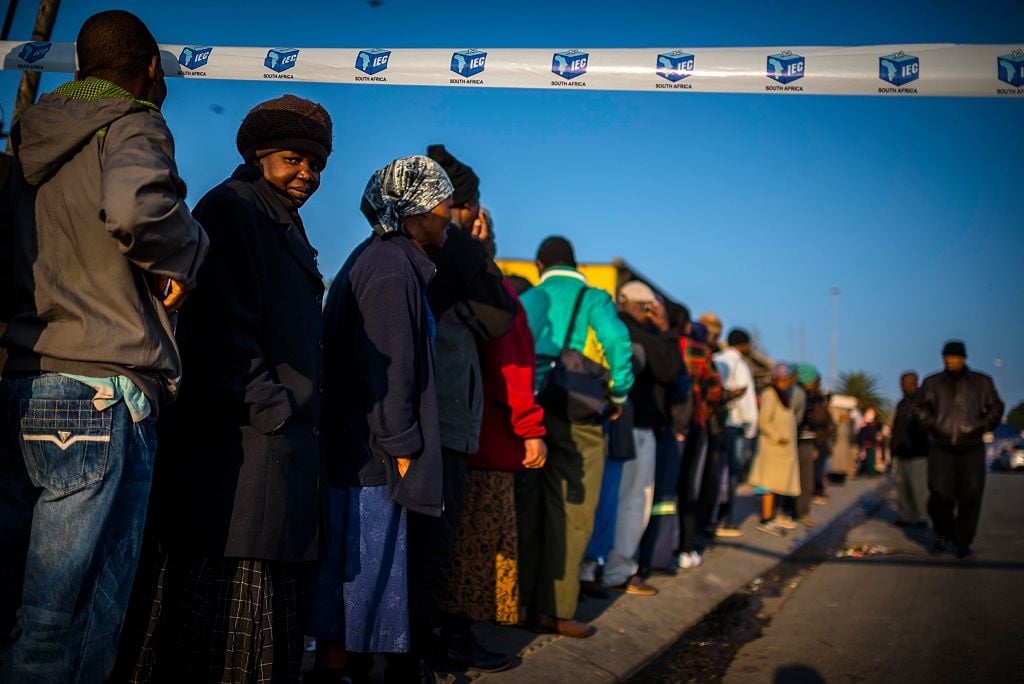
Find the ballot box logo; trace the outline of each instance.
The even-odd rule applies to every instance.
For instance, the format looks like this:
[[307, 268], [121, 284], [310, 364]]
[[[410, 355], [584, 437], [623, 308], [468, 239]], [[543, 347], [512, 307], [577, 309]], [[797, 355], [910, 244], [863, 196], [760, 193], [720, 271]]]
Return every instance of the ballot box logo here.
[[918, 57], [899, 51], [879, 58], [879, 78], [895, 86], [902, 86], [916, 80], [920, 77], [920, 61]]
[[300, 50], [292, 48], [274, 48], [269, 50], [265, 59], [265, 67], [275, 72], [280, 73], [290, 69], [296, 65]]
[[799, 79], [805, 75], [806, 61], [804, 57], [788, 50], [767, 56], [767, 76], [783, 85]]
[[23, 45], [19, 53], [19, 58], [23, 61], [30, 64], [43, 59], [52, 47], [52, 42], [46, 41], [37, 41], [35, 42], [29, 42]]
[[179, 55], [178, 62], [181, 66], [193, 71], [206, 66], [209, 61], [213, 48], [208, 46], [185, 46]]
[[468, 78], [484, 71], [486, 61], [487, 53], [476, 49], [458, 51], [453, 53], [450, 67], [451, 71], [465, 78]]
[[672, 82], [677, 82], [694, 74], [695, 56], [680, 50], [676, 50], [670, 52], [659, 54], [657, 58], [657, 74], [661, 77]]
[[578, 50], [569, 50], [554, 53], [552, 63], [552, 73], [553, 73], [567, 80], [574, 79], [587, 73], [589, 54]]
[[391, 50], [376, 48], [359, 51], [356, 58], [355, 67], [366, 74], [371, 75], [384, 71], [388, 68], [391, 54]]
[[1024, 86], [1024, 50], [1020, 49], [1016, 49], [1010, 53], [998, 57], [997, 62], [998, 76], [999, 80], [1018, 88]]

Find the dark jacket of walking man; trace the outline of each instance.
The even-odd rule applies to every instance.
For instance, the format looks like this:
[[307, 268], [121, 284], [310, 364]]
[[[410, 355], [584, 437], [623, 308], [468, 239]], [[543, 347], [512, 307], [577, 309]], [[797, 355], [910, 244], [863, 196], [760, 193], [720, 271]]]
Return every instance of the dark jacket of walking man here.
[[933, 554], [942, 554], [950, 540], [955, 545], [957, 558], [972, 559], [971, 544], [975, 535], [979, 518], [985, 478], [985, 458], [983, 434], [998, 426], [1002, 418], [1004, 407], [989, 376], [970, 370], [966, 365], [966, 347], [962, 341], [953, 340], [946, 343], [942, 352], [945, 370], [925, 379], [918, 393], [916, 414], [930, 433], [932, 443], [929, 453], [928, 479], [930, 494], [928, 507], [935, 531]]

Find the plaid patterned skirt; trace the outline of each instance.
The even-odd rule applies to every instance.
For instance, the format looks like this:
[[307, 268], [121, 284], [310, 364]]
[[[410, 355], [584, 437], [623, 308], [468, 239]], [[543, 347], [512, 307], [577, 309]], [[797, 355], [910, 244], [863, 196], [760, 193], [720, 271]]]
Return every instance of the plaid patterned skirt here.
[[128, 681], [134, 684], [182, 682], [237, 684], [299, 682], [303, 653], [303, 639], [310, 564], [215, 558], [180, 558], [154, 553], [140, 568], [133, 603], [126, 620], [120, 662], [113, 681]]

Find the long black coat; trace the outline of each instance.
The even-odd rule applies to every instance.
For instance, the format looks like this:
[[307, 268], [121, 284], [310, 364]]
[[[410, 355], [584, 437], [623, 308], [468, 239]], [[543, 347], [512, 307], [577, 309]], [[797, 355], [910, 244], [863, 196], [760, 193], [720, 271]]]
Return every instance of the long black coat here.
[[240, 166], [230, 178], [206, 194], [193, 213], [210, 235], [210, 250], [198, 276], [198, 285], [180, 315], [177, 331], [184, 369], [179, 399], [162, 416], [154, 500], [162, 539], [173, 550], [193, 554], [286, 561], [315, 560], [318, 547], [319, 418], [322, 392], [322, 305], [324, 288], [315, 255], [301, 227], [255, 168]]

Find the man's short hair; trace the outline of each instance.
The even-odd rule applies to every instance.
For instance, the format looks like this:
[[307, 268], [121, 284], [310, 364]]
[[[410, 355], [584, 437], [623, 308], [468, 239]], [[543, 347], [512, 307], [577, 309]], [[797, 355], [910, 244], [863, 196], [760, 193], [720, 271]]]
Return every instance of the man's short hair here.
[[913, 377], [914, 379], [918, 379], [918, 373], [914, 371], [906, 371], [901, 374], [900, 378], [901, 384], [904, 379], [909, 377]]
[[541, 262], [545, 267], [560, 266], [568, 266], [576, 269], [577, 263], [575, 257], [573, 248], [569, 240], [561, 236], [550, 236], [543, 241], [539, 247], [536, 257], [537, 261]]
[[147, 69], [153, 57], [159, 55], [159, 48], [155, 39], [145, 24], [134, 14], [121, 10], [110, 10], [95, 14], [85, 21], [78, 34], [76, 49], [81, 77], [95, 77], [108, 79], [118, 76], [131, 76]]
[[728, 333], [727, 341], [730, 346], [737, 346], [743, 344], [751, 343], [751, 336], [746, 330], [739, 328], [734, 328]]

